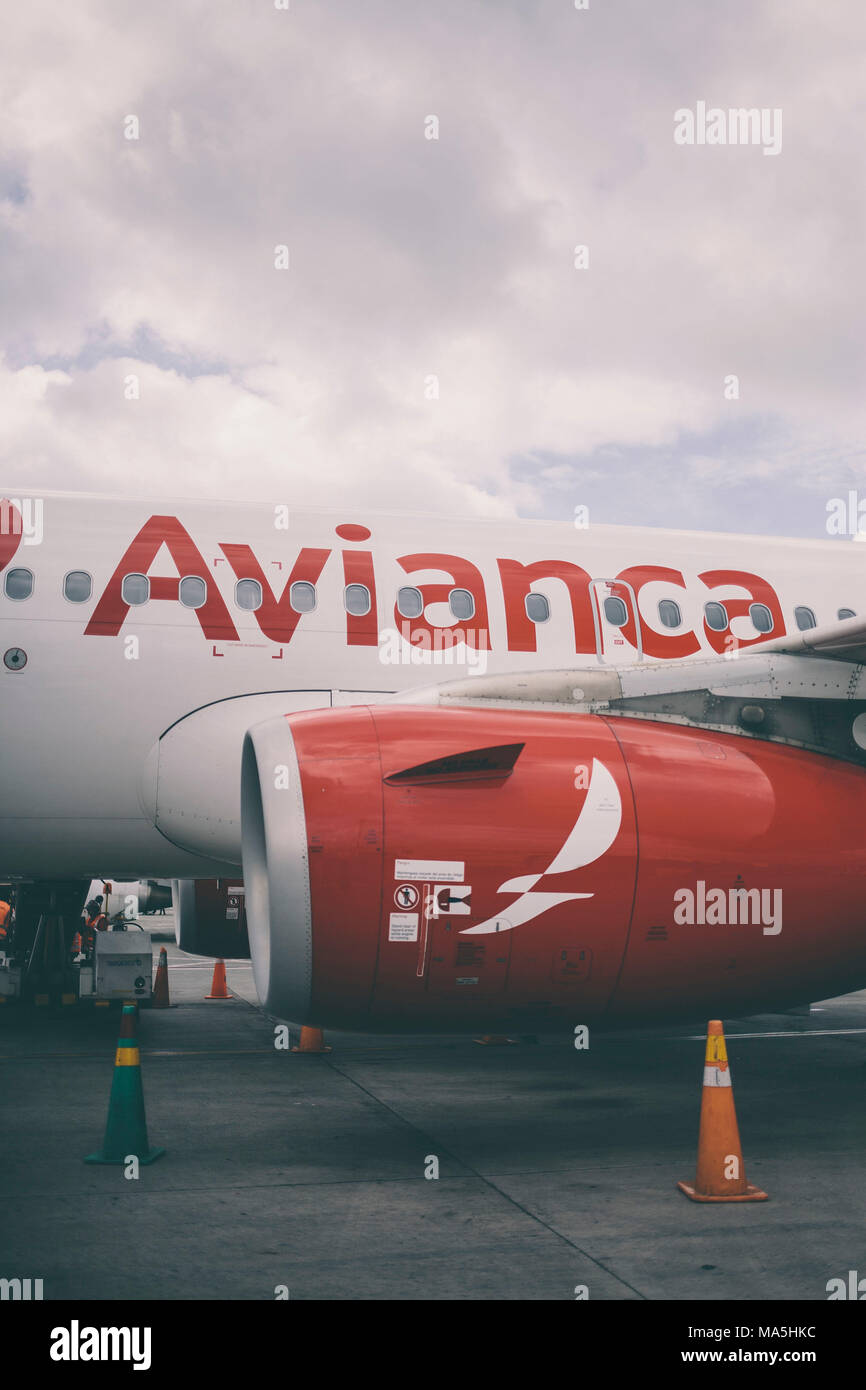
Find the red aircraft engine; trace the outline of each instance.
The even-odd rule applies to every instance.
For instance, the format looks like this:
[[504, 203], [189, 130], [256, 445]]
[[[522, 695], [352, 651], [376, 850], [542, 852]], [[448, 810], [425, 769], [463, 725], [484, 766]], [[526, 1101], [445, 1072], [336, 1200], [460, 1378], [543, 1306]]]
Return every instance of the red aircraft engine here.
[[297, 1022], [374, 1031], [497, 1029], [552, 1030], [600, 1020], [614, 1024], [756, 1012], [829, 996], [866, 985], [864, 910], [866, 776], [854, 765], [778, 744], [642, 719], [500, 709], [382, 706], [302, 713], [261, 723], [246, 734], [242, 778], [243, 865], [251, 952], [259, 998], [274, 1015]]

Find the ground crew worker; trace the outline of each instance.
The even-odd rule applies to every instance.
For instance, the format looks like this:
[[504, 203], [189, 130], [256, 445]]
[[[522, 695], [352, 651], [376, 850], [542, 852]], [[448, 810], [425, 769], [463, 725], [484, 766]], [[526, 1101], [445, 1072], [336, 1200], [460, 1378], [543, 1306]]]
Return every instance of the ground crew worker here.
[[102, 896], [96, 896], [86, 904], [85, 915], [86, 920], [82, 932], [85, 943], [85, 951], [88, 956], [93, 953], [95, 942], [95, 932], [107, 930], [108, 924], [108, 919], [102, 911]]

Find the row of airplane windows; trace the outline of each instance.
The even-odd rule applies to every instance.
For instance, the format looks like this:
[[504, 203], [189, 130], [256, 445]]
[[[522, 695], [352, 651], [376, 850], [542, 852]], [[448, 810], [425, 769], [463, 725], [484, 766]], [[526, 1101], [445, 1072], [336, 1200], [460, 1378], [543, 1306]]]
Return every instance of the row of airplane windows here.
[[[4, 580], [4, 595], [18, 602], [29, 598], [34, 590], [34, 575], [29, 569], [18, 567], [7, 571]], [[92, 596], [92, 577], [86, 571], [71, 571], [64, 577], [62, 593], [72, 603], [86, 603]], [[181, 605], [194, 609], [202, 607], [207, 600], [207, 581], [197, 576], [187, 576], [180, 579], [178, 596]], [[121, 589], [124, 602], [131, 606], [141, 606], [149, 601], [150, 581], [145, 574], [131, 573], [123, 577]], [[240, 610], [256, 611], [263, 603], [262, 587], [258, 580], [245, 578], [235, 583], [235, 603]], [[343, 597], [346, 611], [355, 616], [365, 616], [371, 609], [371, 593], [365, 585], [354, 583], [345, 587]], [[295, 581], [290, 588], [289, 601], [294, 612], [305, 613], [317, 607], [316, 586], [307, 581]], [[397, 607], [401, 616], [411, 619], [420, 617], [424, 610], [424, 598], [418, 587], [406, 586], [398, 590]], [[473, 593], [456, 587], [448, 596], [449, 609], [457, 621], [469, 621], [476, 614]], [[524, 598], [527, 617], [534, 623], [547, 622], [550, 616], [550, 603], [544, 594], [530, 593]], [[617, 596], [607, 596], [603, 603], [605, 618], [611, 626], [621, 628], [627, 623], [629, 614], [625, 602]], [[709, 601], [703, 606], [707, 626], [713, 631], [725, 631], [729, 625], [729, 617], [723, 602]], [[680, 605], [673, 599], [660, 599], [657, 606], [659, 620], [668, 630], [680, 627], [683, 621]], [[773, 632], [773, 615], [766, 605], [753, 602], [748, 611], [755, 629], [763, 634]], [[817, 626], [814, 610], [798, 605], [793, 611], [798, 630], [806, 630]], [[854, 609], [842, 608], [836, 613], [839, 620], [855, 617]]]

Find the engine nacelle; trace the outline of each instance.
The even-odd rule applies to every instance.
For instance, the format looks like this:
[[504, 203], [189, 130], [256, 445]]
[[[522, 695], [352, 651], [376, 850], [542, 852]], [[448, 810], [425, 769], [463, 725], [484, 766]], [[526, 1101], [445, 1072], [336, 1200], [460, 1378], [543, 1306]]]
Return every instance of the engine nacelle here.
[[168, 883], [151, 879], [128, 882], [102, 881], [103, 910], [111, 919], [122, 915], [128, 919], [136, 919], [140, 916], [152, 914], [170, 907], [172, 903], [172, 890]]
[[226, 959], [250, 958], [246, 918], [244, 884], [240, 879], [222, 879], [209, 880], [174, 880], [173, 885], [176, 942], [179, 948], [188, 953]]
[[648, 720], [538, 711], [379, 706], [292, 715], [255, 726], [245, 739], [242, 779], [243, 860], [251, 952], [259, 998], [274, 1015], [298, 1022], [366, 1030], [571, 1029], [578, 1023], [734, 1016], [830, 996], [866, 985], [863, 891], [866, 866], [866, 776], [851, 764], [783, 745]]

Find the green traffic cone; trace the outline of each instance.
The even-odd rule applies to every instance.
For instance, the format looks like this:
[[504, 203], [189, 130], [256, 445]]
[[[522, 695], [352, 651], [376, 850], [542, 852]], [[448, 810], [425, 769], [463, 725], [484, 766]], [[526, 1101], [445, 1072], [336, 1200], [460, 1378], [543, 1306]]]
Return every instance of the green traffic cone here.
[[124, 1005], [120, 1037], [118, 1042], [103, 1149], [84, 1158], [86, 1164], [122, 1164], [131, 1156], [136, 1156], [140, 1164], [151, 1164], [165, 1152], [164, 1148], [150, 1146], [148, 1141], [140, 1065], [140, 1058], [135, 1025], [137, 1010], [135, 1005]]

